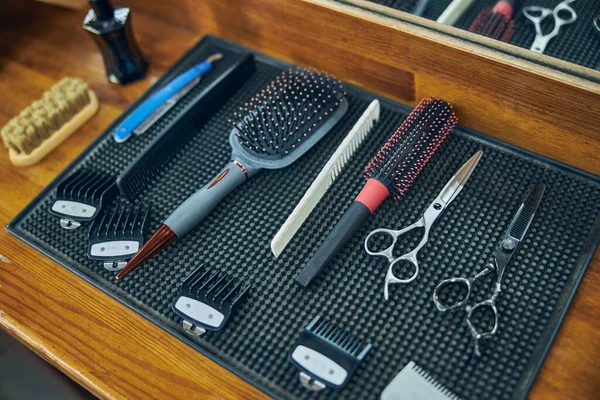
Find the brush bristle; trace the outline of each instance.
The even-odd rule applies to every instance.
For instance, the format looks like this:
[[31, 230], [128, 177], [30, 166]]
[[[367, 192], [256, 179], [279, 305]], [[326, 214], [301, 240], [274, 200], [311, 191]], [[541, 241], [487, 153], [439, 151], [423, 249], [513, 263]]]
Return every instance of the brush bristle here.
[[26, 108], [17, 116], [12, 119], [1, 129], [1, 134], [4, 145], [18, 154], [29, 154], [34, 150], [46, 139], [59, 129], [82, 109], [91, 102], [88, 86], [84, 81], [78, 78], [64, 78], [44, 93], [41, 99], [34, 102]]
[[408, 188], [455, 125], [458, 119], [449, 104], [437, 98], [431, 97], [421, 101], [410, 114], [367, 166], [365, 172], [366, 179], [376, 179], [387, 187], [392, 198], [399, 199]]
[[253, 153], [263, 156], [278, 157], [283, 157], [292, 152], [298, 147], [302, 141], [317, 131], [320, 127], [339, 106], [344, 101], [342, 85], [337, 79], [310, 69], [296, 68], [291, 68], [279, 76], [235, 113], [233, 123], [237, 130], [236, 134], [241, 145]]
[[469, 31], [477, 34], [499, 40], [505, 42], [509, 42], [514, 32], [514, 21], [506, 17], [504, 14], [495, 12], [488, 8], [481, 11], [473, 22], [469, 29]]

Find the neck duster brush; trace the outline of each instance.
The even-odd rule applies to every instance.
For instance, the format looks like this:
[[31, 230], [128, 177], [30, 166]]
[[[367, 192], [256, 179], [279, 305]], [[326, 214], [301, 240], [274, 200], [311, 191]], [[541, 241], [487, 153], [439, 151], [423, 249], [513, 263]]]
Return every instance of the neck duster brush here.
[[340, 82], [334, 78], [310, 70], [295, 68], [283, 73], [241, 108], [239, 113], [235, 113], [236, 120], [228, 138], [232, 149], [231, 161], [217, 174], [215, 178], [191, 196], [174, 211], [141, 249], [115, 278], [118, 280], [184, 235], [201, 222], [220, 201], [235, 188], [263, 169], [279, 169], [291, 164], [304, 154], [332, 129], [347, 111], [348, 105]]
[[505, 42], [509, 42], [514, 32], [515, 26], [513, 16], [520, 0], [501, 0], [495, 4], [494, 8], [487, 8], [482, 10], [470, 26], [469, 31], [481, 35], [496, 39]]
[[415, 179], [457, 122], [457, 118], [448, 103], [432, 97], [421, 101], [368, 164], [365, 171], [366, 184], [345, 213], [300, 273], [294, 279], [302, 288], [307, 288], [330, 263], [368, 218], [387, 197], [399, 200]]

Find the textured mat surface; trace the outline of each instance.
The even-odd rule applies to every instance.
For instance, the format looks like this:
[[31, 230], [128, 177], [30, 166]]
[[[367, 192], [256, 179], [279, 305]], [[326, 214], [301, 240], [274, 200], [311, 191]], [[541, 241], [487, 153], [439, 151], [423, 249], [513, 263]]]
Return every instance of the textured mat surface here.
[[[587, 67], [600, 70], [600, 52], [596, 50], [600, 47], [600, 33], [594, 28], [593, 21], [594, 17], [600, 14], [600, 2], [596, 0], [577, 0], [570, 4], [577, 14], [577, 19], [574, 23], [562, 26], [559, 34], [549, 42], [544, 54]], [[527, 49], [531, 47], [535, 37], [535, 26], [523, 15], [522, 10], [517, 10], [514, 17], [515, 21], [515, 31], [510, 43]], [[482, 9], [492, 7], [499, 0], [476, 0], [469, 8], [455, 25], [462, 29], [468, 30], [474, 20]], [[452, 0], [431, 0], [423, 17], [436, 20]], [[404, 11], [410, 12], [415, 8], [416, 0], [369, 0], [376, 3]], [[523, 0], [522, 6], [540, 6], [552, 9], [562, 0]], [[550, 15], [542, 23], [542, 29], [545, 34], [553, 30], [553, 20]]]
[[[110, 128], [9, 224], [10, 231], [180, 338], [211, 357], [274, 396], [284, 398], [338, 397], [343, 398], [375, 398], [400, 369], [412, 359], [460, 397], [475, 399], [525, 397], [597, 243], [598, 235], [590, 236], [600, 209], [600, 180], [462, 128], [452, 132], [401, 201], [386, 200], [310, 290], [304, 292], [291, 281], [362, 187], [364, 166], [406, 116], [408, 108], [382, 99], [382, 116], [367, 142], [361, 147], [279, 259], [271, 256], [269, 242], [317, 174], [374, 96], [348, 86], [349, 113], [325, 139], [293, 165], [281, 170], [261, 172], [223, 201], [204, 222], [176, 244], [117, 283], [113, 274], [86, 257], [88, 226], [72, 231], [63, 230], [48, 209], [55, 195], [55, 186], [66, 176], [86, 164], [115, 174], [124, 168], [149, 141], [192, 102], [194, 94], [145, 135], [118, 145], [110, 138]], [[504, 292], [499, 300], [500, 330], [481, 359], [474, 357], [471, 339], [462, 313], [440, 314], [432, 302], [432, 290], [440, 280], [457, 275], [469, 275], [490, 261], [498, 241], [531, 185], [540, 180], [549, 185], [536, 217], [506, 277]], [[235, 110], [281, 71], [282, 63], [257, 54], [257, 72], [205, 125], [192, 119], [187, 127], [196, 131], [167, 168], [137, 201], [152, 208], [150, 228], [153, 232], [179, 203], [210, 179], [229, 160], [228, 121]], [[430, 240], [420, 253], [421, 272], [414, 284], [393, 287], [390, 302], [383, 299], [383, 286], [387, 265], [363, 252], [365, 234], [378, 227], [400, 228], [417, 220], [456, 170], [478, 149], [483, 149], [485, 155], [464, 189], [433, 227]], [[348, 386], [339, 392], [311, 393], [298, 382], [298, 372], [287, 358], [297, 335], [318, 313], [369, 341], [374, 347]], [[224, 331], [195, 339], [186, 335], [170, 306], [184, 278], [204, 262], [252, 285], [247, 297]], [[227, 58], [213, 72], [218, 73], [242, 49], [215, 38], [204, 39], [156, 84], [155, 88], [216, 50], [224, 51]], [[479, 299], [490, 295], [492, 277], [478, 288]], [[110, 207], [127, 201], [119, 197]]]

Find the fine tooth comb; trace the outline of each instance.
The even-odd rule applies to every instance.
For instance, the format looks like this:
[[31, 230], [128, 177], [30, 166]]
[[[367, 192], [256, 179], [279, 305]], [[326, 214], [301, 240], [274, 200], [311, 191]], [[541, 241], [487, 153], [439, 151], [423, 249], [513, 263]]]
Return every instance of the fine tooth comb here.
[[271, 249], [276, 258], [278, 257], [328, 190], [345, 166], [348, 161], [359, 147], [371, 131], [371, 129], [378, 120], [380, 113], [380, 105], [378, 100], [373, 100], [363, 114], [336, 150], [311, 185], [275, 236], [271, 243]]
[[410, 361], [393, 379], [384, 390], [381, 395], [381, 400], [421, 400], [425, 399], [430, 400], [461, 400], [455, 394], [438, 382], [424, 370], [412, 361]]
[[172, 306], [173, 311], [183, 319], [182, 325], [186, 332], [195, 336], [201, 336], [208, 331], [218, 331], [222, 330], [231, 317], [234, 310], [247, 293], [249, 288], [241, 281], [237, 281], [226, 274], [202, 265], [185, 279], [180, 292], [175, 299]]
[[415, 179], [457, 122], [457, 118], [448, 103], [433, 97], [421, 101], [368, 164], [365, 171], [366, 184], [351, 205], [314, 254], [300, 273], [293, 280], [303, 288], [307, 288], [330, 263], [368, 218], [387, 197], [399, 200]]
[[[204, 89], [197, 95], [192, 92], [193, 99], [189, 107], [181, 113], [181, 117], [163, 129], [117, 178], [117, 183], [121, 195], [131, 201], [135, 199], [167, 168], [175, 155], [210, 117], [240, 88], [256, 70], [254, 56], [248, 52], [232, 62], [233, 56], [228, 58], [229, 66], [221, 73]], [[190, 125], [196, 129], [189, 129]]]
[[301, 333], [295, 344], [289, 359], [300, 369], [299, 380], [304, 386], [314, 391], [320, 391], [327, 387], [338, 389], [343, 387], [347, 384], [362, 360], [366, 357], [372, 346], [353, 334], [318, 315], [312, 321]]
[[514, 32], [515, 27], [515, 23], [513, 19], [514, 12], [517, 7], [520, 0], [501, 0], [495, 4], [493, 8], [486, 8], [481, 11], [471, 25], [468, 31], [481, 35], [496, 39], [505, 42], [509, 42]]
[[437, 19], [436, 22], [451, 26], [454, 26], [462, 16], [469, 8], [474, 1], [475, 0], [453, 0]]
[[44, 93], [41, 99], [34, 102], [26, 108], [17, 116], [10, 120], [0, 131], [4, 145], [9, 149], [9, 158], [14, 166], [29, 166], [37, 163], [58, 146], [87, 121], [97, 112], [99, 105], [97, 97], [82, 79], [76, 78], [63, 78], [50, 89]]
[[276, 78], [264, 89], [241, 108], [239, 113], [233, 114], [236, 119], [228, 139], [232, 148], [231, 160], [212, 180], [182, 203], [165, 221], [139, 252], [116, 277], [117, 281], [172, 243], [186, 234], [199, 223], [234, 189], [263, 169], [278, 169], [290, 165], [303, 155], [331, 130], [347, 111], [348, 107], [344, 92], [340, 82], [334, 78], [309, 69], [291, 68]]
[[50, 212], [55, 215], [61, 217], [60, 222], [61, 227], [68, 229], [74, 229], [79, 227], [81, 223], [93, 220], [99, 213], [102, 208], [113, 200], [117, 193], [117, 189], [114, 177], [105, 173], [98, 171], [84, 168], [77, 171], [68, 177], [57, 186], [56, 199], [50, 208]]
[[126, 206], [119, 206], [113, 212], [108, 211], [104, 213], [102, 217], [94, 220], [90, 227], [89, 234], [89, 238], [88, 259], [103, 261], [104, 268], [111, 272], [121, 270], [125, 265], [127, 260], [133, 257], [142, 246], [144, 242], [144, 235], [147, 230], [149, 219], [148, 217], [150, 209], [146, 207], [137, 208]]

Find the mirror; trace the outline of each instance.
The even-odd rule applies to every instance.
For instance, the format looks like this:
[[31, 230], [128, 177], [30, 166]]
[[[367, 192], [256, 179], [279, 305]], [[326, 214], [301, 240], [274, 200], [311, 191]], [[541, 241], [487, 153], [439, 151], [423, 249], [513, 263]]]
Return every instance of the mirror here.
[[[600, 1], [596, 0], [350, 0], [341, 2], [348, 3], [400, 20], [423, 26], [519, 57], [596, 82], [600, 82], [600, 13]], [[536, 28], [541, 33], [536, 35]], [[451, 26], [459, 29], [447, 28]]]

